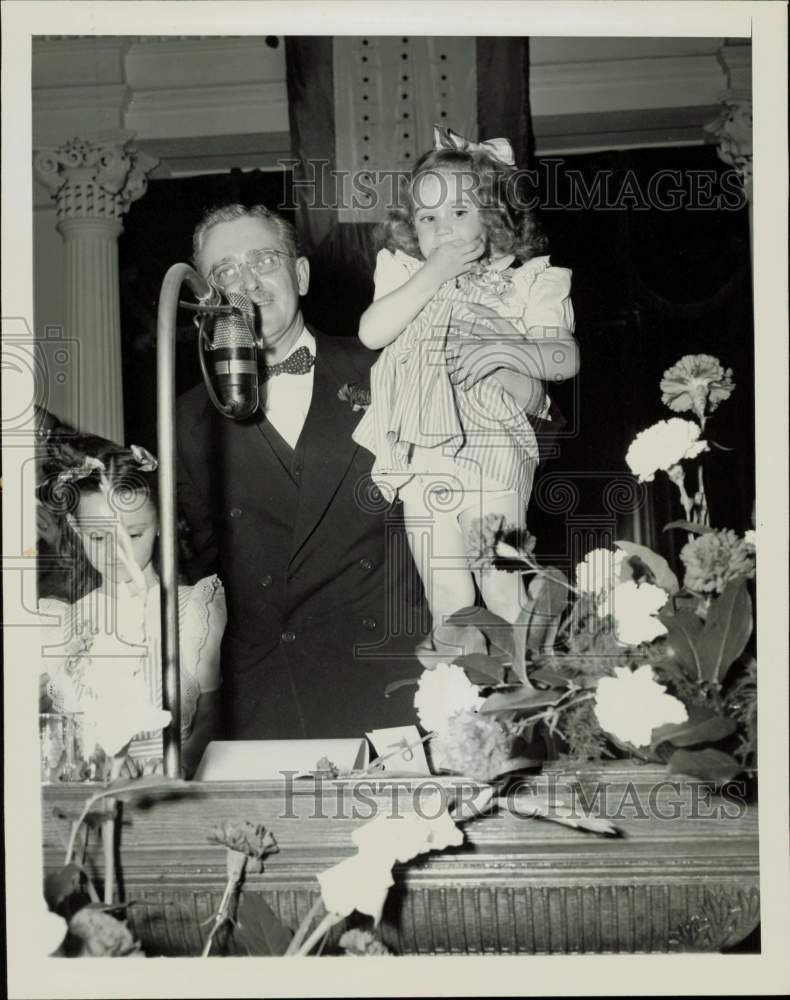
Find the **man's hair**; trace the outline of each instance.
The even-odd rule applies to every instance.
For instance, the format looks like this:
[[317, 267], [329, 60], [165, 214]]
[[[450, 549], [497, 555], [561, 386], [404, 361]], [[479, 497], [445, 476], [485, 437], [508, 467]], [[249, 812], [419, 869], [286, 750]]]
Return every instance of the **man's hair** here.
[[294, 226], [281, 216], [262, 205], [246, 206], [236, 203], [232, 203], [213, 208], [206, 212], [198, 224], [193, 235], [193, 260], [198, 271], [203, 273], [202, 262], [202, 252], [209, 230], [218, 224], [230, 222], [249, 217], [261, 219], [269, 223], [275, 228], [279, 240], [285, 251], [295, 257], [299, 255], [298, 237]]

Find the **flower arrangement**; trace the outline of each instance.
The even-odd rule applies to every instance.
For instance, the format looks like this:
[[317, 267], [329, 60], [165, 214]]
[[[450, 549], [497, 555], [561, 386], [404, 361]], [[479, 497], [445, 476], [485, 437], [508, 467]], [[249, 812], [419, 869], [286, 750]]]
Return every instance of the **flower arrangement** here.
[[[474, 525], [470, 538], [481, 539], [470, 553], [471, 565], [516, 571], [527, 579], [526, 600], [514, 625], [481, 608], [463, 608], [434, 630], [432, 651], [420, 654], [425, 670], [418, 682], [415, 706], [421, 726], [432, 731], [430, 749], [435, 767], [493, 782], [540, 761], [519, 755], [525, 740], [541, 733], [562, 740], [571, 759], [600, 759], [624, 753], [642, 760], [666, 764], [669, 772], [722, 783], [756, 767], [756, 661], [753, 654], [753, 618], [749, 584], [755, 574], [756, 541], [753, 529], [742, 536], [731, 530], [712, 528], [699, 456], [711, 447], [703, 435], [710, 416], [733, 392], [732, 372], [709, 355], [687, 355], [666, 371], [661, 381], [662, 400], [674, 413], [690, 413], [694, 419], [672, 417], [638, 433], [625, 456], [630, 470], [642, 482], [664, 473], [676, 487], [685, 517], [664, 527], [689, 533], [681, 553], [682, 583], [662, 555], [625, 539], [590, 551], [576, 567], [573, 582], [559, 568], [539, 566], [534, 556], [535, 539], [510, 527], [502, 516], [492, 515]], [[489, 654], [466, 653], [470, 628], [484, 634]], [[697, 461], [695, 487], [686, 487], [688, 466]]]

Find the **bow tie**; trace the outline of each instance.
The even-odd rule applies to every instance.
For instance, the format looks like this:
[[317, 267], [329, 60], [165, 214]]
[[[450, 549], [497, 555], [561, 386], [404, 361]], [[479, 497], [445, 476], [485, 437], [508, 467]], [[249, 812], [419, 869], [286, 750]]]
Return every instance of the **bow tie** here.
[[306, 346], [302, 346], [290, 355], [283, 361], [270, 366], [262, 365], [260, 371], [261, 380], [265, 381], [277, 375], [284, 374], [291, 374], [298, 375], [308, 373], [315, 363], [315, 358]]

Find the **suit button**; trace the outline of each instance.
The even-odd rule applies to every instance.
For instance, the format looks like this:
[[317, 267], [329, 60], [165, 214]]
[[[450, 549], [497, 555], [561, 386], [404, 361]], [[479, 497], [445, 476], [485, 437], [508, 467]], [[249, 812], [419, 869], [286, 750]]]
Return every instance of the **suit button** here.
[[241, 508], [235, 507], [230, 510], [230, 518], [238, 518], [242, 516], [243, 512]]
[[370, 570], [373, 568], [374, 564], [371, 559], [365, 558], [359, 559], [359, 566], [364, 570]]
[[366, 618], [361, 622], [366, 630], [372, 631], [377, 628], [377, 623], [375, 619], [371, 618]]
[[293, 473], [296, 478], [300, 477], [302, 470], [302, 466], [298, 465], [293, 468]]
[[290, 643], [294, 642], [296, 638], [296, 634], [292, 631], [289, 630], [282, 633], [281, 638], [284, 643]]
[[271, 575], [266, 574], [260, 581], [260, 586], [264, 588], [268, 587], [273, 583]]

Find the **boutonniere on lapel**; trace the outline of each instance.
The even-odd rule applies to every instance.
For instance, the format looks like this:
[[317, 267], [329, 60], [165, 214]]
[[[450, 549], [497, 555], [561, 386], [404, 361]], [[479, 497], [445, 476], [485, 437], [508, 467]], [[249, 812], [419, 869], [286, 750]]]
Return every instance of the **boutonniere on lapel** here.
[[363, 386], [358, 383], [354, 382], [344, 384], [338, 392], [338, 397], [341, 401], [349, 403], [353, 412], [365, 410], [370, 406], [371, 398], [370, 389]]

